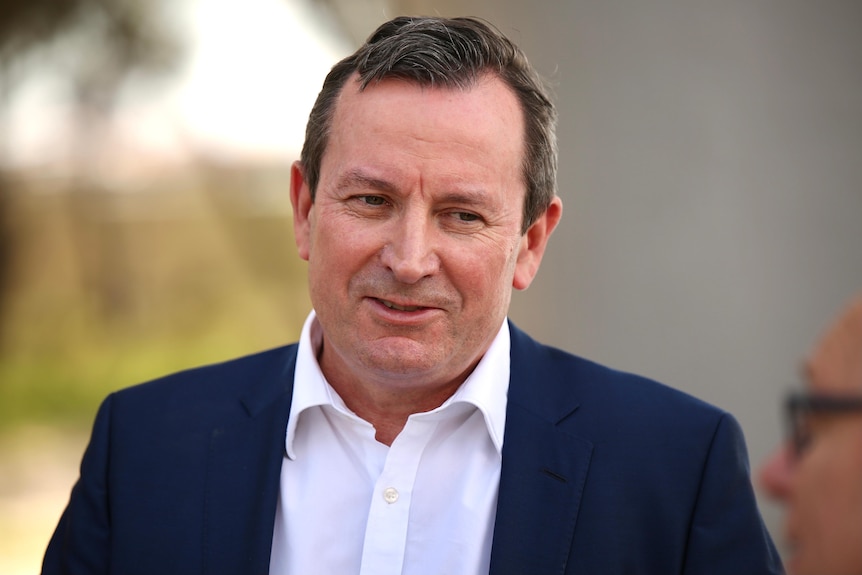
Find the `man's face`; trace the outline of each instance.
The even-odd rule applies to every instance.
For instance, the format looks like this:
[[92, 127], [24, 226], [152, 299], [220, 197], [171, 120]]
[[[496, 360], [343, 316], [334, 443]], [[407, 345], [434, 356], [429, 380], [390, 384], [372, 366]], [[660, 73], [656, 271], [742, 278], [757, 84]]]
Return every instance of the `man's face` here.
[[[761, 471], [762, 484], [770, 494], [786, 503], [785, 533], [791, 548], [787, 564], [788, 572], [793, 575], [845, 575], [862, 574], [862, 413], [837, 413], [812, 413], [806, 424], [812, 440], [797, 459], [788, 446], [773, 455]], [[805, 365], [808, 393], [815, 394], [862, 397], [862, 297], [838, 319], [827, 333]]]
[[311, 298], [325, 335], [321, 365], [329, 380], [373, 381], [398, 390], [413, 389], [431, 391], [461, 383], [487, 349], [507, 314], [512, 288], [525, 289], [536, 273], [547, 239], [560, 215], [560, 200], [522, 236], [520, 230], [526, 189], [522, 173], [524, 138], [523, 115], [515, 96], [500, 80], [488, 76], [469, 89], [424, 88], [401, 80], [385, 80], [360, 91], [354, 78], [348, 81], [338, 100], [313, 204], [300, 166], [294, 165], [291, 190], [299, 255], [308, 260]]

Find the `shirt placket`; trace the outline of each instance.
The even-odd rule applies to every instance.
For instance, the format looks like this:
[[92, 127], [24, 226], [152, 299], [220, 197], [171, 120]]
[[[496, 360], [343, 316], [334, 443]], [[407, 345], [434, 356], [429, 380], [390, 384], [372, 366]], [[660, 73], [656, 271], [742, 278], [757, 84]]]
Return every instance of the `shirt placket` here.
[[437, 425], [434, 421], [418, 419], [414, 416], [407, 423], [390, 448], [382, 471], [375, 484], [370, 505], [364, 540], [360, 575], [399, 575], [402, 571], [407, 543], [411, 504], [414, 496], [414, 487], [418, 468], [424, 451]]

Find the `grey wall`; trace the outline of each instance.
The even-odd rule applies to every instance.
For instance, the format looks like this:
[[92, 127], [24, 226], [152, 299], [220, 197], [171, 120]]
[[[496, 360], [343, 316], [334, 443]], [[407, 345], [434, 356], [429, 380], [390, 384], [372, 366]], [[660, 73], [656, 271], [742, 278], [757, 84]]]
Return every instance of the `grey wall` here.
[[[538, 338], [614, 366], [651, 376], [733, 411], [746, 431], [752, 463], [757, 465], [780, 438], [779, 397], [796, 380], [799, 361], [828, 320], [862, 285], [862, 3], [854, 0], [713, 0], [595, 0], [556, 2], [410, 0], [390, 3], [392, 12], [484, 16], [521, 44], [536, 65], [555, 86], [560, 113], [560, 192], [565, 204], [564, 215], [536, 283], [513, 301], [512, 318]], [[777, 507], [761, 502], [770, 529], [779, 536]]]

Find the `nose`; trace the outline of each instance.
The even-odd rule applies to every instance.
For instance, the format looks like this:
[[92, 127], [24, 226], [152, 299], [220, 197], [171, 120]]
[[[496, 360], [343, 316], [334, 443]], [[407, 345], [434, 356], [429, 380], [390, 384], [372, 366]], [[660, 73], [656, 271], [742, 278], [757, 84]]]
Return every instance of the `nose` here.
[[382, 263], [390, 270], [398, 281], [407, 284], [413, 284], [428, 276], [433, 275], [439, 268], [440, 262], [435, 248], [434, 231], [433, 227], [422, 214], [404, 214], [403, 216], [392, 221], [388, 240], [384, 246], [381, 256]]
[[793, 475], [794, 466], [793, 455], [789, 444], [785, 443], [772, 454], [762, 466], [759, 472], [759, 483], [769, 496], [775, 499], [781, 500], [785, 500], [789, 498]]

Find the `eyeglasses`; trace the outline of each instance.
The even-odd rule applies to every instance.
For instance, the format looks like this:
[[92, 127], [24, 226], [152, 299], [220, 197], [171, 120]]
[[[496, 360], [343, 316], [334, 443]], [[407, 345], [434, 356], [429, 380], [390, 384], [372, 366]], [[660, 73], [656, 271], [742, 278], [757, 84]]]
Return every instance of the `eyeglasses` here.
[[829, 415], [848, 414], [856, 412], [862, 413], [862, 396], [854, 395], [836, 395], [793, 393], [787, 397], [785, 404], [785, 414], [794, 454], [797, 458], [802, 455], [810, 444], [813, 437], [810, 424], [811, 415]]

